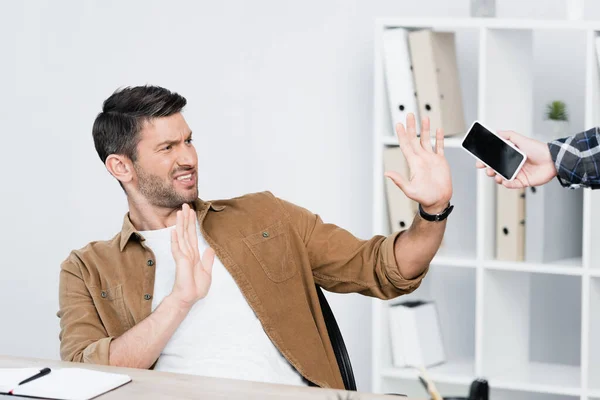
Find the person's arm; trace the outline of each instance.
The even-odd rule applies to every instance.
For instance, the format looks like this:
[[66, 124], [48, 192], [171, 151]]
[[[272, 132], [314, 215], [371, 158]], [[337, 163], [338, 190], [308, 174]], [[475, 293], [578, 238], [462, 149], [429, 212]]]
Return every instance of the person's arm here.
[[585, 187], [596, 189], [600, 188], [600, 134], [598, 127], [580, 133], [569, 137], [556, 140], [547, 144], [556, 170], [558, 179], [562, 186], [574, 189]]
[[[600, 133], [599, 128], [594, 128], [587, 131], [571, 136], [546, 143], [533, 139], [512, 131], [503, 131], [497, 132], [500, 136], [512, 142], [527, 155], [527, 159], [523, 167], [513, 181], [507, 181], [497, 174], [489, 167], [486, 171], [487, 175], [494, 178], [498, 184], [502, 184], [508, 188], [520, 188], [544, 185], [556, 177], [562, 186], [573, 189], [584, 187], [595, 189], [600, 188]], [[481, 162], [477, 162], [477, 168], [487, 168]]]
[[112, 341], [109, 348], [109, 365], [114, 366], [149, 369], [158, 358], [175, 331], [188, 314], [190, 308], [168, 295], [149, 316], [119, 337]]
[[[444, 136], [442, 128], [437, 130], [435, 152], [432, 148], [430, 140], [430, 123], [428, 118], [423, 119], [421, 136], [417, 138], [414, 116], [410, 113], [407, 119], [407, 129], [401, 124], [397, 125], [396, 129], [401, 149], [407, 161], [411, 175], [409, 181], [394, 171], [386, 171], [385, 176], [393, 180], [396, 185], [404, 192], [407, 197], [421, 205], [424, 211], [429, 214], [440, 214], [449, 206], [452, 195], [452, 184], [449, 166], [444, 156]], [[437, 222], [426, 221], [417, 214], [410, 228], [396, 239], [394, 247], [395, 259], [401, 276], [407, 279], [412, 279], [422, 274], [429, 265], [441, 245], [446, 225], [446, 220]]]
[[200, 260], [195, 225], [196, 213], [185, 204], [183, 211], [178, 211], [176, 228], [172, 234], [172, 252], [176, 262], [176, 276], [173, 291], [161, 303], [154, 312], [141, 322], [117, 338], [109, 337], [95, 311], [94, 304], [77, 267], [71, 262], [64, 264], [61, 272], [60, 307], [59, 316], [61, 320], [61, 356], [62, 360], [85, 362], [135, 368], [150, 368], [154, 363], [175, 331], [196, 301], [206, 296], [210, 287], [214, 251], [208, 248]]
[[[339, 293], [356, 292], [365, 295], [386, 299], [409, 293], [418, 288], [428, 269], [429, 263], [439, 248], [446, 223], [423, 221], [419, 215], [408, 230], [387, 236], [377, 235], [367, 240], [359, 239], [347, 231], [333, 224], [324, 223], [320, 217], [303, 208], [279, 199], [292, 224], [306, 246], [315, 282], [326, 290]], [[438, 214], [446, 208], [452, 194], [451, 178], [448, 165], [443, 155], [443, 131], [438, 131], [436, 151], [431, 150], [428, 133], [429, 121], [425, 120], [421, 141], [416, 138], [414, 116], [408, 124], [410, 132], [405, 132], [403, 126], [399, 127], [399, 137], [401, 146], [409, 155], [412, 174], [410, 180], [406, 181], [390, 170], [385, 174], [402, 187], [409, 197], [419, 202], [428, 214]]]
[[[426, 221], [417, 214], [410, 228], [397, 237], [395, 241], [394, 250], [396, 262], [400, 275], [407, 279], [414, 279], [423, 273], [428, 266], [440, 247], [446, 227], [446, 220], [438, 222], [434, 222]], [[445, 208], [445, 207], [429, 214], [440, 214]]]

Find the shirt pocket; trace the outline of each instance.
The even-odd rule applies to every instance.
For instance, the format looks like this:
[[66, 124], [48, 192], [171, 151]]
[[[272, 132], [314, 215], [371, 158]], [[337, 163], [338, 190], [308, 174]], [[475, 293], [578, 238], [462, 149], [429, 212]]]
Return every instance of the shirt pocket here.
[[263, 229], [258, 232], [246, 236], [243, 240], [261, 266], [263, 270], [270, 280], [277, 283], [285, 281], [293, 277], [297, 271], [296, 265], [293, 258], [290, 241], [290, 236], [285, 225], [281, 220], [274, 224]]
[[122, 283], [109, 288], [91, 287], [90, 291], [98, 312], [105, 327], [111, 336], [117, 336], [124, 332], [133, 325], [129, 319], [123, 295]]

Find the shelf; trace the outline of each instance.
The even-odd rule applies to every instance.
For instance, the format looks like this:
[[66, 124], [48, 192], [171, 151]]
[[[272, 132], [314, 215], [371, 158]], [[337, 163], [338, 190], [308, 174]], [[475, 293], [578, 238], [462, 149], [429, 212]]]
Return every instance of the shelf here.
[[532, 363], [523, 366], [515, 365], [500, 373], [488, 376], [491, 387], [513, 390], [517, 390], [577, 396], [581, 395], [580, 383], [581, 375], [581, 371], [579, 367], [561, 365], [557, 364]]
[[438, 251], [431, 263], [433, 265], [457, 267], [474, 268], [477, 266], [477, 262], [476, 255], [474, 251], [465, 250], [448, 246], [442, 246]]
[[484, 308], [483, 313], [483, 375], [490, 379], [491, 385], [509, 389], [524, 390], [571, 395], [576, 395], [580, 392], [581, 376], [581, 317], [582, 279], [576, 276], [493, 270], [487, 269], [484, 274], [483, 285]]
[[[473, 360], [475, 356], [475, 318], [476, 274], [475, 269], [456, 267], [438, 267], [431, 268], [420, 287], [412, 293], [390, 301], [390, 305], [400, 302], [414, 300], [435, 301], [442, 337], [445, 355], [448, 360]], [[382, 350], [381, 358], [385, 360], [382, 364], [383, 369], [394, 369], [391, 353], [391, 338], [387, 322], [381, 333], [386, 346]], [[456, 366], [466, 364], [463, 362], [451, 362], [440, 370], [444, 371], [453, 370]], [[387, 307], [384, 313], [387, 317]]]
[[420, 18], [378, 18], [376, 22], [380, 28], [391, 27], [428, 28], [433, 28], [438, 30], [471, 29], [487, 28], [492, 29], [523, 30], [600, 30], [600, 22], [594, 21], [543, 20], [515, 19], [489, 18], [428, 18], [424, 19]]
[[431, 265], [446, 267], [472, 268], [477, 268], [477, 260], [473, 258], [465, 258], [449, 256], [440, 255], [436, 255], [432, 261], [431, 260]]
[[[460, 148], [463, 137], [461, 136], [453, 136], [451, 137], [445, 137], [444, 142], [444, 148]], [[386, 146], [399, 146], [397, 136], [384, 136], [382, 139], [382, 144]], [[435, 143], [434, 139], [431, 140], [433, 146]]]
[[588, 398], [591, 400], [600, 400], [600, 390], [589, 390], [588, 393]]
[[[474, 166], [474, 160], [461, 149], [462, 136], [445, 137], [446, 156], [450, 165], [454, 190], [452, 202], [456, 207], [447, 225], [443, 246], [432, 260], [429, 274], [417, 290], [399, 300], [420, 299], [436, 301], [448, 363], [429, 369], [433, 379], [448, 390], [445, 394], [466, 395], [474, 373], [489, 380], [493, 398], [501, 400], [559, 400], [600, 399], [600, 332], [600, 247], [592, 240], [600, 235], [600, 192], [567, 191], [555, 183], [526, 191], [525, 262], [513, 262], [496, 259], [497, 237], [505, 231], [498, 229], [497, 184]], [[398, 144], [392, 128], [385, 89], [385, 76], [381, 68], [381, 43], [377, 33], [387, 27], [454, 32], [466, 124], [479, 119], [494, 129], [510, 129], [527, 134], [537, 131], [539, 140], [552, 133], [543, 120], [543, 109], [550, 100], [561, 99], [571, 108], [570, 130], [580, 131], [600, 123], [600, 77], [595, 38], [600, 36], [600, 21], [567, 21], [453, 18], [392, 18], [378, 19], [376, 23], [375, 92], [375, 154]], [[386, 317], [373, 328], [375, 348], [373, 360], [377, 374], [373, 376], [374, 391], [402, 393], [425, 397], [413, 370], [394, 367], [390, 356]], [[554, 49], [559, 41], [570, 44], [562, 50], [560, 60], [556, 60]], [[374, 209], [377, 217], [382, 202], [376, 198]], [[565, 68], [573, 73], [563, 77]], [[582, 379], [589, 383], [582, 388]]]
[[542, 392], [541, 394], [534, 391], [520, 390], [515, 390], [500, 388], [491, 385], [490, 390], [490, 398], [494, 400], [580, 400], [580, 395], [569, 395], [549, 393]]
[[588, 378], [588, 387], [599, 392], [600, 394], [600, 343], [598, 339], [600, 336], [600, 278], [595, 277], [590, 279], [589, 288], [590, 301], [589, 308], [589, 320], [588, 341], [589, 345], [588, 354], [589, 359]]
[[[591, 239], [589, 242], [590, 249], [588, 255], [590, 271], [593, 276], [600, 276], [600, 246], [596, 245], [593, 239], [600, 237], [600, 190], [590, 190], [586, 195], [591, 205], [587, 218], [589, 227], [588, 234]], [[600, 108], [598, 106], [594, 108]]]
[[[537, 363], [531, 363], [526, 368], [512, 369], [503, 374], [498, 374], [488, 378], [491, 386], [495, 389], [499, 389], [578, 396], [582, 393], [579, 387], [580, 381], [580, 369], [576, 367]], [[475, 378], [474, 365], [473, 360], [464, 359], [450, 360], [444, 364], [427, 369], [431, 378], [435, 383], [458, 384], [469, 385]], [[416, 380], [418, 376], [417, 370], [409, 368], [392, 368], [381, 370], [382, 377], [396, 379]]]
[[522, 262], [515, 262], [491, 260], [483, 262], [484, 268], [492, 270], [499, 270], [521, 272], [539, 273], [550, 274], [565, 275], [580, 276], [584, 273], [581, 267], [582, 262], [581, 258], [573, 258], [545, 264]]
[[[472, 359], [459, 359], [455, 360], [449, 360], [445, 363], [438, 366], [428, 368], [427, 371], [433, 381], [437, 384], [437, 382], [455, 384], [462, 384], [469, 385], [473, 380], [475, 375], [474, 362]], [[387, 368], [382, 371], [382, 376], [388, 378], [394, 378], [416, 380], [419, 373], [415, 369], [409, 368], [392, 368]]]

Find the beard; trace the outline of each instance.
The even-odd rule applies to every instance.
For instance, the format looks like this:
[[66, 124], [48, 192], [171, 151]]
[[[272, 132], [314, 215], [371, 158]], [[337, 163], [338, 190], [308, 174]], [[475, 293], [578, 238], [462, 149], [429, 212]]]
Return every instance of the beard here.
[[165, 208], [170, 208], [174, 209], [179, 208], [185, 203], [190, 203], [196, 200], [198, 196], [198, 192], [197, 185], [194, 189], [181, 193], [177, 192], [172, 181], [168, 183], [164, 181], [161, 177], [146, 172], [134, 163], [134, 169], [138, 177], [139, 191], [152, 205]]

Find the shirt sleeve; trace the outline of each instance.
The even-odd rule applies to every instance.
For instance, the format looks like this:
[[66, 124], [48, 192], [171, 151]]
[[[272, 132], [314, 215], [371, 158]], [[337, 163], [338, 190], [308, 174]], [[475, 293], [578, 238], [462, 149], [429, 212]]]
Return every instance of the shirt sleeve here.
[[299, 235], [303, 238], [307, 251], [315, 282], [326, 290], [339, 293], [348, 293], [353, 292], [383, 299], [390, 299], [413, 291], [420, 286], [422, 280], [427, 273], [428, 268], [420, 275], [412, 279], [407, 279], [402, 276], [396, 263], [394, 247], [395, 241], [403, 232], [398, 232], [389, 236], [377, 235], [367, 240], [362, 240], [356, 237], [349, 232], [333, 224], [324, 223], [319, 216], [303, 208], [279, 199]]
[[557, 177], [562, 186], [573, 189], [585, 187], [595, 189], [600, 188], [600, 135], [599, 128], [597, 127], [572, 136], [556, 140], [552, 142], [548, 143], [549, 149], [557, 171]]
[[98, 315], [90, 293], [83, 280], [80, 269], [76, 262], [70, 256], [61, 266], [59, 285], [59, 310], [57, 315], [60, 319], [60, 354], [62, 360], [67, 361], [109, 365], [109, 347], [113, 338], [108, 335]]

